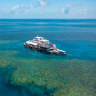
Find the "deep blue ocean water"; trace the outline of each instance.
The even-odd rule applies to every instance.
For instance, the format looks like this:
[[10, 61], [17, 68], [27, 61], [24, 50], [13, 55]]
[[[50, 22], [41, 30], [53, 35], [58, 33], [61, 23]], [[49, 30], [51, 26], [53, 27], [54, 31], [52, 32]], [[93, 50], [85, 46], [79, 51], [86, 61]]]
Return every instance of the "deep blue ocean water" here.
[[[55, 19], [39, 19], [21, 19], [23, 20], [17, 19], [0, 19], [0, 96], [82, 96], [95, 96], [96, 88], [96, 20], [94, 19], [87, 19], [67, 20], [59, 19], [61, 20]], [[37, 35], [41, 36], [49, 40], [53, 43], [56, 44], [57, 48], [67, 51], [67, 55], [65, 56], [57, 55], [59, 56], [45, 54], [32, 50], [23, 46], [25, 41], [33, 39]], [[54, 92], [53, 89], [57, 89]], [[52, 75], [53, 77], [49, 76]], [[58, 83], [53, 83], [56, 82]]]

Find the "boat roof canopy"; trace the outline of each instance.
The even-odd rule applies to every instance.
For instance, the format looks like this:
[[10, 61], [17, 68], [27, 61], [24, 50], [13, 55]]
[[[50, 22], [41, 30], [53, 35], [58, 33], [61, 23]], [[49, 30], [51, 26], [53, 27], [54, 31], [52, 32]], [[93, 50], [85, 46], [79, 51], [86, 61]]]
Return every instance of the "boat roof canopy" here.
[[44, 42], [49, 42], [49, 40], [44, 40], [46, 39], [40, 41]]
[[36, 47], [37, 43], [34, 43], [32, 42], [28, 41], [25, 43], [35, 45]]
[[44, 37], [35, 37], [35, 39], [39, 39]]

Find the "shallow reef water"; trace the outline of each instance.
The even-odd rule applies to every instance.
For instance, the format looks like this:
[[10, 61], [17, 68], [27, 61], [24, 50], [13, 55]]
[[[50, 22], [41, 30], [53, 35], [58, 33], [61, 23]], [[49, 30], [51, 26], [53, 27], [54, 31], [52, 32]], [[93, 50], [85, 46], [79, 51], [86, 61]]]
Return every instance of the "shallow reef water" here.
[[[1, 68], [6, 68], [9, 72], [7, 78], [9, 84], [14, 86], [18, 88], [18, 87], [25, 88], [22, 90], [26, 90], [30, 92], [30, 95], [27, 94], [29, 93], [25, 93], [29, 96], [67, 96], [95, 96], [95, 89], [94, 91], [96, 81], [95, 68], [96, 61], [91, 61], [75, 59], [69, 60], [60, 60], [56, 59], [52, 60], [31, 59], [27, 58], [28, 59], [15, 57], [17, 56], [15, 55], [20, 53], [15, 51], [9, 51], [8, 50], [0, 52], [0, 54], [3, 54], [3, 56], [0, 55], [0, 64]], [[10, 72], [11, 69], [12, 72]], [[91, 63], [91, 68], [90, 66]]]
[[[0, 28], [0, 81], [0, 96], [95, 96], [96, 94], [96, 40], [95, 36], [96, 36], [95, 30], [96, 32], [96, 27], [93, 28], [84, 26], [80, 26], [80, 30], [78, 30], [79, 27], [74, 24], [85, 22], [85, 24], [87, 23], [87, 20], [75, 21], [58, 20], [54, 21], [48, 20], [50, 21], [41, 21], [37, 20], [36, 22], [33, 20], [27, 21], [29, 20], [20, 20], [22, 21], [17, 20], [17, 21], [13, 20], [13, 21], [9, 20], [8, 22], [0, 20], [2, 21], [0, 23], [5, 22], [8, 24], [13, 23], [8, 27], [9, 26], [3, 24]], [[40, 35], [45, 37], [50, 40], [57, 45], [57, 48], [67, 51], [67, 55], [64, 56], [60, 55], [53, 55], [41, 53], [30, 49], [23, 46], [24, 42], [31, 39], [38, 34], [40, 34]], [[53, 23], [64, 23], [65, 21], [65, 24], [61, 26], [62, 25], [56, 26], [52, 26]], [[34, 22], [37, 23], [38, 26], [34, 25]], [[26, 25], [26, 24], [30, 23], [31, 25], [32, 26]], [[12, 25], [15, 21], [16, 25]], [[93, 22], [91, 19], [90, 23], [92, 23]], [[43, 23], [41, 27], [40, 23]], [[67, 26], [66, 25], [65, 27], [66, 23], [68, 23]], [[90, 33], [90, 29], [91, 31], [93, 33]], [[25, 25], [21, 25], [24, 24], [24, 21]], [[45, 25], [43, 25], [44, 22]], [[70, 23], [67, 22], [72, 22]], [[72, 23], [73, 25], [70, 24]]]

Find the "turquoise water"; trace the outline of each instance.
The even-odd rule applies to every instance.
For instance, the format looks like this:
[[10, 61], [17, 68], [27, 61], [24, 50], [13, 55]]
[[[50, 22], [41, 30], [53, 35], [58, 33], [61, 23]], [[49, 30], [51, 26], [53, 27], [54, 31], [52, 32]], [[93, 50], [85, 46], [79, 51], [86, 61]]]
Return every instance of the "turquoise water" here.
[[[15, 19], [12, 20], [8, 19], [3, 19], [1, 20], [0, 21], [0, 96], [32, 96], [95, 96], [96, 92], [96, 20], [86, 20], [56, 20], [58, 19], [51, 20], [47, 19], [43, 20], [35, 19], [37, 20], [27, 19], [21, 19], [23, 20]], [[67, 55], [65, 56], [57, 55], [59, 56], [45, 54], [32, 50], [23, 46], [23, 45], [25, 41], [33, 39], [37, 34], [40, 36], [44, 37], [52, 42], [52, 43], [56, 44], [57, 48], [67, 51]]]

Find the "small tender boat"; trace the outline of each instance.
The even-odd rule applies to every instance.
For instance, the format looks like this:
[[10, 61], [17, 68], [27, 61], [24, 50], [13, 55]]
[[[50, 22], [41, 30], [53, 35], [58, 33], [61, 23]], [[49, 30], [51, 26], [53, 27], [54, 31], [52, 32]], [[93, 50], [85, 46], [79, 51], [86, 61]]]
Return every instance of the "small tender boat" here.
[[26, 41], [24, 44], [24, 46], [31, 48], [35, 50], [47, 53], [52, 54], [64, 54], [65, 56], [66, 52], [66, 51], [61, 50], [57, 49], [55, 44], [50, 43], [49, 40], [44, 39], [43, 37], [37, 37], [39, 36], [36, 37], [32, 40]]

